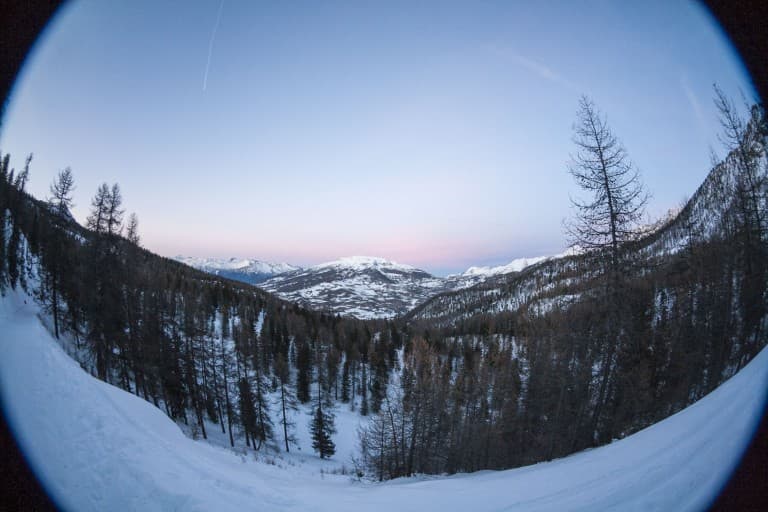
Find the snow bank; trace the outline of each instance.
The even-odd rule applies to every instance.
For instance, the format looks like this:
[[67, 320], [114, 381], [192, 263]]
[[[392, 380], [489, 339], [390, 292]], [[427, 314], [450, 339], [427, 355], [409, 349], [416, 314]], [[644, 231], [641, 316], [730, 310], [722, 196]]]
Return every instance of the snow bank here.
[[[149, 403], [89, 376], [63, 352], [39, 322], [36, 308], [17, 294], [0, 299], [0, 384], [5, 412], [38, 476], [63, 507], [72, 510], [284, 510], [350, 511], [369, 510], [425, 511], [481, 510], [697, 510], [707, 505], [723, 484], [755, 428], [761, 412], [768, 383], [768, 350], [764, 350], [742, 371], [698, 403], [660, 423], [613, 444], [554, 461], [518, 469], [439, 478], [402, 479], [382, 484], [352, 482], [349, 477], [319, 473], [316, 465], [303, 465], [288, 457], [276, 466], [254, 461], [252, 454], [244, 455], [185, 437], [174, 423]], [[322, 462], [330, 470], [338, 461]]]

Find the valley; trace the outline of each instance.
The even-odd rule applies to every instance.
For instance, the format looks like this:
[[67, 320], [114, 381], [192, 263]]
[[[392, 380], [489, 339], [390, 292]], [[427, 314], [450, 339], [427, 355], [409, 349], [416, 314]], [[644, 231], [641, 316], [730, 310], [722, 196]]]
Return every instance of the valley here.
[[468, 288], [487, 281], [498, 281], [529, 266], [552, 258], [547, 257], [519, 258], [505, 265], [494, 267], [471, 267], [463, 273], [440, 278], [412, 266], [389, 261], [383, 258], [358, 256], [344, 258], [306, 268], [301, 268], [283, 263], [265, 263], [258, 260], [239, 260], [235, 258], [228, 260], [203, 259], [178, 256], [176, 260], [206, 272], [256, 285], [284, 299], [315, 310], [363, 319], [389, 319], [405, 314], [418, 305], [441, 293]]

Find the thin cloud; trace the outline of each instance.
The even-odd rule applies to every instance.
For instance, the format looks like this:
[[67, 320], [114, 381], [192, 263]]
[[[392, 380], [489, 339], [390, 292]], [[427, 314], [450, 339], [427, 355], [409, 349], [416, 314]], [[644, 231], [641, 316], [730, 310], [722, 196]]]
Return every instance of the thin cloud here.
[[543, 79], [566, 87], [572, 89], [579, 90], [575, 83], [564, 77], [549, 66], [541, 62], [522, 55], [515, 51], [508, 48], [504, 48], [492, 46], [494, 53], [500, 55], [537, 76]]
[[704, 127], [706, 124], [706, 116], [704, 115], [704, 111], [695, 94], [691, 88], [685, 75], [681, 73], [680, 81], [680, 85], [691, 108], [698, 121], [700, 127]]
[[555, 82], [560, 82], [563, 80], [561, 76], [545, 65], [517, 54], [514, 54], [510, 56], [512, 60], [543, 78]]
[[203, 85], [202, 89], [205, 91], [207, 87], [207, 81], [210, 65], [212, 54], [213, 45], [220, 22], [222, 12], [224, 4], [224, 0], [222, 0], [219, 7], [216, 20], [209, 42], [207, 58], [204, 74]]

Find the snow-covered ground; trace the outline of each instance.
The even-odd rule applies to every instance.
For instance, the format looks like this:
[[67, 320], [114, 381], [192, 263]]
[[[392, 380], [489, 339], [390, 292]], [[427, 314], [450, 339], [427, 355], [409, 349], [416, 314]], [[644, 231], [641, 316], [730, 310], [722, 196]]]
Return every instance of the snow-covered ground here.
[[[188, 437], [158, 409], [136, 397], [91, 377], [64, 353], [41, 324], [34, 305], [20, 295], [11, 293], [0, 301], [0, 382], [5, 411], [34, 469], [61, 505], [70, 510], [258, 510], [283, 511], [438, 510], [530, 510], [697, 510], [707, 505], [724, 482], [747, 442], [760, 416], [768, 383], [768, 350], [764, 350], [742, 371], [698, 403], [660, 423], [613, 444], [550, 462], [513, 470], [441, 477], [401, 479], [382, 484], [352, 481], [351, 477], [329, 473], [349, 462], [343, 454], [322, 462], [302, 447], [300, 454], [254, 458], [253, 452], [242, 454]], [[336, 441], [346, 453], [355, 445], [347, 439], [356, 416], [345, 413], [338, 418], [345, 440]]]

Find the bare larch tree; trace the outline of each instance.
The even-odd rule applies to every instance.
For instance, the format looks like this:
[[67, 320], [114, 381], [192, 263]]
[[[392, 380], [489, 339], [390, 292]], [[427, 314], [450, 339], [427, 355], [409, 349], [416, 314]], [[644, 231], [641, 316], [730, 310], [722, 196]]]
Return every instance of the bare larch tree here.
[[621, 245], [637, 236], [637, 224], [642, 218], [648, 197], [641, 182], [638, 171], [628, 158], [624, 147], [609, 128], [605, 119], [589, 98], [582, 96], [573, 140], [577, 147], [576, 153], [572, 155], [568, 168], [578, 185], [588, 193], [585, 199], [571, 199], [576, 214], [566, 225], [570, 244], [588, 250], [596, 250], [607, 253], [610, 273], [615, 274], [619, 271]]
[[600, 370], [594, 383], [597, 393], [592, 416], [592, 429], [595, 439], [601, 430], [610, 430], [611, 416], [603, 417], [604, 409], [616, 387], [614, 374], [618, 365], [617, 357], [621, 354], [628, 337], [627, 324], [632, 312], [625, 309], [621, 296], [625, 272], [624, 244], [638, 237], [638, 226], [648, 199], [637, 170], [630, 161], [623, 146], [609, 128], [605, 118], [589, 98], [582, 96], [573, 140], [578, 149], [569, 162], [569, 171], [577, 183], [586, 193], [586, 199], [571, 199], [576, 214], [566, 225], [571, 245], [579, 246], [603, 263], [599, 267], [607, 277], [602, 293], [598, 293], [598, 303], [606, 316], [605, 331], [591, 340], [595, 351], [601, 354]]

